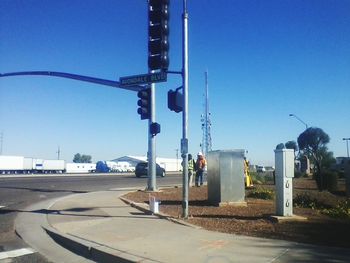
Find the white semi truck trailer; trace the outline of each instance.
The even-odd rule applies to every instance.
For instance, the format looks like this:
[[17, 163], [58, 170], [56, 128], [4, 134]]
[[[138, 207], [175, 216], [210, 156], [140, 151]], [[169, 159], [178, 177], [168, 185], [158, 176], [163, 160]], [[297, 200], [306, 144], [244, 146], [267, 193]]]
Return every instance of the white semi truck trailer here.
[[40, 173], [63, 173], [65, 170], [65, 160], [49, 160], [29, 158], [21, 156], [8, 156], [0, 155], [0, 174], [17, 174]]
[[0, 156], [0, 174], [8, 174], [13, 173], [11, 174], [26, 173], [32, 173], [33, 169], [33, 160], [34, 159], [21, 156]]
[[63, 160], [43, 160], [43, 173], [63, 173], [65, 170], [65, 161]]

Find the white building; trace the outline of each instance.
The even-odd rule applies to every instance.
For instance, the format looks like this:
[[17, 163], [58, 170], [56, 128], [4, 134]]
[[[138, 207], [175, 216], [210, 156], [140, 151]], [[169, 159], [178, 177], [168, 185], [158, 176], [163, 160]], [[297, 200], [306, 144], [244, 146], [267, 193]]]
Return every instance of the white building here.
[[[163, 158], [157, 157], [156, 159], [156, 163], [166, 170], [166, 172], [175, 171], [179, 171], [183, 170], [181, 165], [182, 159], [168, 158]], [[120, 157], [113, 160], [111, 161], [118, 162], [127, 162], [129, 163], [131, 167], [135, 167], [139, 162], [147, 162], [147, 157], [145, 156], [122, 156], [124, 157]]]

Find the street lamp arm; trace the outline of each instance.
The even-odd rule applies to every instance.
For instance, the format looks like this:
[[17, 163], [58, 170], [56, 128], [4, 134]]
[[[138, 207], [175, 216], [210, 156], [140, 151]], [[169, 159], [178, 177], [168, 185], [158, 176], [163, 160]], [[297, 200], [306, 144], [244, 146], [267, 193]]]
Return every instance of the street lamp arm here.
[[302, 120], [297, 116], [294, 114], [289, 114], [289, 116], [295, 117], [297, 119], [306, 126], [306, 130], [308, 127], [308, 125]]
[[120, 85], [120, 82], [116, 81], [109, 80], [92, 77], [74, 74], [61, 72], [47, 71], [26, 71], [24, 72], [15, 72], [0, 74], [0, 77], [20, 76], [27, 75], [39, 75], [50, 76], [66, 78], [93, 83], [118, 88], [134, 91], [138, 91], [144, 88], [143, 86], [137, 86], [139, 85], [124, 87]]
[[294, 115], [296, 118], [306, 126], [307, 129], [308, 127], [308, 125], [303, 121], [301, 119]]

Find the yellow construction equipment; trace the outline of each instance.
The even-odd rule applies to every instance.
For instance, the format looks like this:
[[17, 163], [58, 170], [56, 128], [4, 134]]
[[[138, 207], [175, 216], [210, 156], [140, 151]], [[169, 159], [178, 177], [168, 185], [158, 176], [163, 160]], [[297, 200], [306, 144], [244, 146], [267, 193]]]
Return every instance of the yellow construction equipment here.
[[249, 160], [248, 162], [244, 156], [244, 171], [245, 187], [248, 188], [253, 187], [253, 182], [250, 175], [249, 170]]

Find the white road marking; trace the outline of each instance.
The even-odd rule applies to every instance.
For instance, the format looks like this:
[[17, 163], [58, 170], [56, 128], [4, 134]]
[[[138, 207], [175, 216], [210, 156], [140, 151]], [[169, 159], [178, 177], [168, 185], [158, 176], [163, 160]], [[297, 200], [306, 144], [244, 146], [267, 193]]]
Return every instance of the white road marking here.
[[35, 253], [36, 251], [30, 248], [21, 248], [23, 249], [19, 249], [10, 251], [0, 252], [0, 260], [9, 258], [13, 258], [29, 254]]
[[0, 209], [3, 208], [7, 207], [5, 206], [1, 206], [0, 204]]

